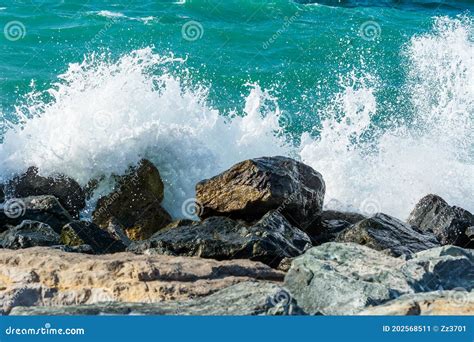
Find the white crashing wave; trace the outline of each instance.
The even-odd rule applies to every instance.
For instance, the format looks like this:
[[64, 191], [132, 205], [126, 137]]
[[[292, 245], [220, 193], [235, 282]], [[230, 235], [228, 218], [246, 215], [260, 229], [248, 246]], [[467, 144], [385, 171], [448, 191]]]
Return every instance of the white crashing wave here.
[[416, 202], [427, 193], [437, 193], [451, 203], [474, 211], [474, 60], [473, 23], [469, 18], [463, 17], [458, 19], [438, 18], [431, 33], [413, 37], [404, 50], [407, 62], [406, 98], [402, 99], [413, 106], [413, 122], [383, 132], [368, 145], [361, 137], [370, 132], [371, 119], [377, 112], [377, 102], [375, 94], [379, 87], [372, 77], [367, 76], [356, 79], [348, 77], [341, 81], [344, 90], [335, 96], [331, 105], [321, 111], [330, 117], [324, 122], [320, 140], [306, 138], [302, 146], [301, 155], [303, 160], [322, 172], [327, 183], [327, 204], [332, 207], [347, 207], [367, 213], [381, 211], [405, 218]]
[[[179, 218], [182, 201], [194, 197], [194, 186], [197, 181], [212, 176], [242, 159], [266, 155], [287, 154], [296, 155], [322, 173], [327, 183], [326, 205], [370, 213], [381, 211], [404, 218], [417, 200], [428, 193], [437, 193], [450, 202], [474, 211], [474, 129], [474, 66], [473, 25], [469, 18], [438, 18], [431, 33], [413, 37], [405, 48], [407, 77], [404, 101], [410, 103], [413, 110], [412, 121], [384, 131], [375, 131], [371, 125], [378, 109], [377, 94], [382, 82], [373, 74], [356, 77], [354, 72], [341, 78], [341, 91], [334, 95], [330, 105], [319, 110], [323, 119], [318, 139], [304, 135], [300, 147], [288, 148], [280, 134], [276, 134], [280, 113], [275, 99], [257, 85], [251, 85], [244, 106], [245, 116], [228, 119], [207, 104], [207, 90], [203, 88], [187, 88], [179, 77], [166, 72], [167, 64], [184, 62], [176, 58], [158, 56], [149, 49], [135, 51], [114, 62], [93, 56], [80, 64], [71, 64], [68, 70], [49, 91], [52, 101], [43, 101], [41, 94], [30, 93], [26, 102], [16, 110], [23, 125], [8, 131], [0, 148], [1, 177], [5, 178], [34, 164], [44, 173], [60, 172], [68, 174], [84, 185], [91, 178], [122, 173], [141, 158], [149, 158], [158, 166], [166, 184], [165, 207]], [[96, 196], [107, 191], [104, 187]]]
[[159, 69], [165, 69], [167, 64], [183, 62], [173, 57], [165, 58], [157, 55], [149, 48], [132, 52], [113, 63], [94, 56], [80, 64], [71, 64], [68, 70], [49, 91], [52, 101], [40, 101], [40, 94], [31, 93], [27, 102], [17, 109], [17, 116], [23, 119], [23, 127], [8, 131], [0, 148], [1, 172], [3, 179], [32, 165], [37, 165], [43, 174], [58, 172], [65, 173], [85, 185], [91, 178], [123, 173], [129, 165], [135, 164], [140, 158], [150, 158], [158, 167], [166, 184], [165, 207], [176, 216], [180, 216], [181, 203], [186, 199], [194, 196], [194, 185], [204, 178], [212, 176], [242, 159], [264, 155], [287, 154], [286, 150], [273, 134], [277, 127], [278, 113], [261, 113], [268, 95], [257, 86], [252, 87], [246, 104], [247, 116], [235, 118], [231, 124], [226, 124], [224, 117], [206, 104], [207, 91], [203, 88], [191, 89], [184, 88], [180, 79], [165, 72], [159, 73]]

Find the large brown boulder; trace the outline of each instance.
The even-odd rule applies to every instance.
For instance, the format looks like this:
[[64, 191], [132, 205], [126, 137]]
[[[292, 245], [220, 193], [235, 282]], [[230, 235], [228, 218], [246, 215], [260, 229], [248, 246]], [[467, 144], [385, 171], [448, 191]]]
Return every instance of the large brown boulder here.
[[247, 260], [218, 261], [207, 259], [158, 255], [149, 256], [126, 253], [99, 255], [89, 255], [77, 253], [69, 253], [45, 247], [35, 247], [19, 251], [0, 249], [0, 314], [7, 313], [15, 306], [51, 306], [89, 304], [109, 302], [149, 303], [174, 300], [182, 301], [188, 299], [206, 296], [229, 286], [249, 280], [273, 281], [282, 282], [284, 274], [261, 263]]
[[412, 225], [419, 227], [422, 231], [430, 231], [434, 233], [442, 245], [450, 244], [463, 247], [474, 248], [474, 243], [468, 235], [468, 229], [474, 225], [474, 215], [462, 208], [455, 206], [451, 206], [443, 199], [436, 195], [431, 194], [424, 197], [418, 202], [408, 218], [407, 222]]
[[34, 167], [30, 167], [25, 173], [14, 178], [6, 185], [6, 193], [8, 197], [20, 198], [32, 196], [51, 195], [57, 198], [60, 204], [74, 217], [78, 217], [79, 213], [86, 205], [84, 192], [80, 185], [74, 180], [64, 175], [60, 174], [54, 175], [49, 177], [45, 177], [38, 174], [38, 169]]
[[115, 188], [110, 194], [99, 199], [95, 210], [93, 213], [93, 222], [105, 229], [109, 226], [111, 220], [113, 219], [123, 227], [128, 237], [132, 240], [140, 240], [148, 238], [154, 233], [171, 222], [171, 216], [160, 206], [163, 199], [164, 186], [158, 170], [152, 163], [147, 160], [142, 160], [137, 166], [132, 168], [123, 176], [117, 178]]
[[201, 210], [199, 217], [204, 218], [212, 216], [225, 216], [236, 219], [241, 219], [249, 222], [259, 219], [270, 210], [275, 210], [281, 213], [293, 224], [303, 230], [321, 214], [325, 191], [325, 184], [321, 174], [310, 167], [302, 163], [287, 157], [278, 156], [274, 157], [263, 157], [244, 161], [235, 165], [228, 170], [210, 179], [201, 181], [196, 187], [196, 198]]

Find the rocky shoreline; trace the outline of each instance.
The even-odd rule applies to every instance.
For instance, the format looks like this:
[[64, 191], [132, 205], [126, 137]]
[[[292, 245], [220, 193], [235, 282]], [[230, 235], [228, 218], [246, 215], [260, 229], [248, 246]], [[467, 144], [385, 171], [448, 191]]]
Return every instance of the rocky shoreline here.
[[406, 221], [381, 213], [368, 217], [358, 213], [341, 212], [323, 209], [326, 188], [322, 175], [311, 167], [290, 158], [277, 156], [257, 158], [241, 162], [213, 178], [201, 181], [196, 186], [196, 197], [183, 203], [183, 218], [173, 219], [162, 206], [164, 186], [158, 169], [149, 160], [142, 160], [124, 175], [116, 176], [114, 191], [99, 199], [90, 220], [79, 219], [88, 199], [100, 180], [93, 180], [84, 188], [63, 174], [44, 178], [33, 166], [0, 187], [0, 314], [20, 315], [139, 314], [190, 315], [444, 315], [474, 315], [474, 215], [459, 207], [451, 206], [439, 196], [429, 194], [420, 200]]

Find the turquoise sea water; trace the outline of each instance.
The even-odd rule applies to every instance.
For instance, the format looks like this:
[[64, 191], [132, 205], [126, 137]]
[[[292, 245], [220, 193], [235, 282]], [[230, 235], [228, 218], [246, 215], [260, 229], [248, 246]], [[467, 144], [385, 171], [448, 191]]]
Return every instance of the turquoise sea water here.
[[[327, 183], [326, 206], [366, 212], [384, 211], [404, 218], [417, 200], [427, 193], [438, 193], [451, 203], [474, 210], [474, 61], [472, 1], [366, 1], [202, 0], [122, 2], [118, 1], [41, 1], [3, 1], [0, 5], [0, 23], [2, 27], [0, 58], [0, 100], [2, 105], [0, 133], [0, 177], [5, 179], [33, 164], [45, 173], [65, 172], [84, 184], [92, 178], [123, 172], [127, 166], [146, 156], [159, 166], [167, 187], [165, 205], [178, 218], [181, 213], [181, 203], [192, 197], [194, 184], [245, 158], [264, 155], [285, 154], [301, 159], [322, 173]], [[97, 196], [111, 186], [105, 181]]]

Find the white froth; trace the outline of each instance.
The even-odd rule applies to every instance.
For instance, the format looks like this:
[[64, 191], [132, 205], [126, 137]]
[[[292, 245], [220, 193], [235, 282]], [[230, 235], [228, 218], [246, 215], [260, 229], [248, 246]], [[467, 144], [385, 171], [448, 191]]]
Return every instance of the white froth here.
[[378, 87], [367, 75], [356, 80], [351, 76], [342, 81], [343, 91], [335, 95], [332, 104], [321, 111], [330, 115], [324, 122], [320, 139], [314, 140], [307, 138], [303, 142], [301, 154], [303, 160], [323, 173], [327, 184], [327, 206], [358, 210], [369, 214], [382, 211], [405, 219], [417, 200], [429, 193], [437, 193], [454, 205], [458, 205], [474, 211], [474, 72], [473, 24], [468, 18], [450, 19], [444, 17], [436, 19], [432, 33], [413, 37], [404, 52], [407, 57], [406, 101], [413, 105], [414, 122], [384, 132], [379, 136], [374, 136], [369, 145], [358, 138], [371, 131], [370, 125], [377, 110], [375, 93]]
[[71, 64], [67, 71], [49, 91], [53, 101], [41, 102], [35, 93], [30, 94], [31, 100], [17, 108], [17, 116], [25, 118], [22, 128], [8, 131], [0, 148], [0, 159], [5, 166], [2, 170], [3, 179], [34, 164], [45, 174], [60, 172], [73, 177], [82, 184], [103, 175], [120, 174], [144, 157], [152, 160], [158, 167], [166, 185], [165, 206], [175, 217], [180, 217], [181, 203], [194, 196], [194, 185], [204, 178], [210, 177], [243, 159], [264, 155], [285, 154], [285, 150], [273, 135], [277, 120], [271, 118], [275, 113], [265, 113], [260, 110], [265, 93], [257, 86], [252, 87], [246, 107], [251, 109], [244, 118], [235, 118], [231, 124], [226, 124], [224, 117], [206, 104], [207, 90], [203, 88], [188, 89], [184, 87], [181, 80], [165, 72], [167, 64], [184, 62], [172, 57], [165, 58], [157, 55], [149, 47], [124, 56], [114, 63], [108, 61], [103, 57], [94, 56], [80, 64]]

